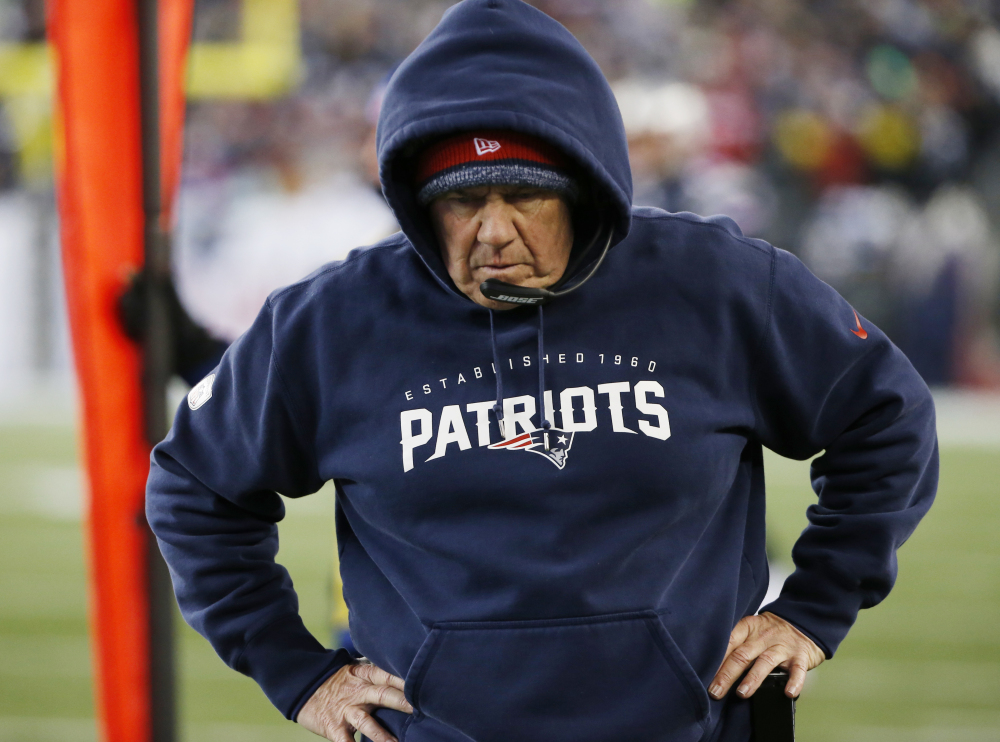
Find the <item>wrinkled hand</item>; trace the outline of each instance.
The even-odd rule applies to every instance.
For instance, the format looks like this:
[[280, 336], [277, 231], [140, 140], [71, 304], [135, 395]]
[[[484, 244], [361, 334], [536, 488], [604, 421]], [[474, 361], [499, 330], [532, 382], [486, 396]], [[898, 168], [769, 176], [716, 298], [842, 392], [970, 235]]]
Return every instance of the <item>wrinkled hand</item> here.
[[396, 742], [395, 738], [386, 731], [370, 714], [379, 706], [411, 714], [413, 710], [403, 693], [404, 680], [370, 664], [351, 664], [342, 668], [329, 678], [313, 695], [302, 708], [297, 717], [298, 723], [306, 729], [333, 742], [354, 742], [354, 734], [357, 730], [374, 742]]
[[733, 683], [750, 664], [754, 663], [752, 669], [746, 674], [736, 692], [743, 698], [750, 697], [774, 668], [779, 666], [789, 671], [790, 676], [784, 692], [788, 697], [795, 698], [801, 691], [807, 671], [819, 665], [825, 658], [823, 651], [810, 639], [799, 631], [792, 624], [777, 616], [766, 612], [758, 615], [747, 616], [740, 620], [731, 633], [726, 656], [710, 687], [710, 694], [717, 699], [724, 697]]

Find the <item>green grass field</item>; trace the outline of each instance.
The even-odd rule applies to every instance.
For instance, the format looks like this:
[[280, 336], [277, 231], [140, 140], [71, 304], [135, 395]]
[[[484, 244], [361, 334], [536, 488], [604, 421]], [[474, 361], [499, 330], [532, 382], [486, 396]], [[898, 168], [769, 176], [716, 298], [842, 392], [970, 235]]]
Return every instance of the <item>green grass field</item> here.
[[[900, 555], [900, 576], [897, 588], [882, 606], [864, 612], [836, 658], [812, 672], [798, 710], [798, 738], [806, 742], [983, 742], [1000, 740], [1000, 533], [1000, 453], [994, 448], [944, 448], [939, 502]], [[86, 614], [84, 543], [80, 525], [81, 486], [74, 432], [69, 427], [0, 426], [0, 742], [79, 742], [96, 739]], [[279, 742], [316, 738], [282, 719], [251, 681], [227, 669], [205, 641], [178, 621], [181, 731], [185, 742]], [[300, 593], [305, 621], [318, 636], [325, 636], [333, 505], [327, 492], [291, 505], [282, 530], [281, 559], [290, 569]], [[773, 546], [786, 555], [805, 522], [804, 510], [811, 500], [806, 464], [768, 458], [770, 528]]]

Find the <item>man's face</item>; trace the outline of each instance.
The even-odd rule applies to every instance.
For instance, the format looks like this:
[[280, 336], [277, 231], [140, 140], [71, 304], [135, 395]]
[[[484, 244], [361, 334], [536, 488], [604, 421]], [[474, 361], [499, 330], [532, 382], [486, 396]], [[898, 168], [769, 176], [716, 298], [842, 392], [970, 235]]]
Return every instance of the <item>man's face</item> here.
[[450, 192], [434, 200], [430, 207], [431, 217], [449, 275], [460, 290], [478, 304], [493, 309], [511, 309], [518, 305], [490, 300], [480, 292], [480, 284], [489, 278], [524, 287], [547, 288], [560, 280], [566, 269], [573, 243], [573, 230], [569, 208], [563, 198], [553, 191], [515, 186], [485, 186]]

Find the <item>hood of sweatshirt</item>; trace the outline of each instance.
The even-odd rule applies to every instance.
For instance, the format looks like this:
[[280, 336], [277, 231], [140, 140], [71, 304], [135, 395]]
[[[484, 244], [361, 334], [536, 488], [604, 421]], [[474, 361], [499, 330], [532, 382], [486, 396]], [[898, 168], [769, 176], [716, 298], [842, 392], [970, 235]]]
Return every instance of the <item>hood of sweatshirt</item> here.
[[[540, 137], [560, 147], [579, 167], [578, 173], [606, 221], [614, 225], [613, 245], [627, 237], [631, 224], [632, 183], [625, 132], [617, 102], [599, 66], [564, 26], [521, 0], [464, 0], [447, 11], [439, 25], [395, 72], [388, 85], [381, 110], [377, 136], [381, 179], [386, 197], [408, 239], [425, 264], [445, 287], [457, 292], [446, 270], [424, 209], [415, 200], [413, 157], [429, 142], [448, 134], [477, 129], [507, 129]], [[592, 234], [578, 234], [578, 244], [592, 239]], [[577, 264], [576, 275], [587, 266]]]

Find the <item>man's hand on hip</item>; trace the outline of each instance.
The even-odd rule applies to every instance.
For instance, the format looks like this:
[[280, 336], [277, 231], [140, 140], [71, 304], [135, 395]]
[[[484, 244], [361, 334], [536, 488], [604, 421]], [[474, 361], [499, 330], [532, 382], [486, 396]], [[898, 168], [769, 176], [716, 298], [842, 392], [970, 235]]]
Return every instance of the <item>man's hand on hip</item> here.
[[308, 730], [333, 742], [353, 742], [356, 730], [374, 742], [396, 742], [395, 738], [386, 731], [371, 715], [372, 711], [379, 707], [392, 709], [406, 713], [412, 713], [413, 709], [403, 694], [404, 680], [370, 664], [351, 664], [342, 668], [329, 678], [313, 695], [302, 708], [297, 717], [298, 723]]
[[717, 699], [723, 698], [735, 680], [753, 663], [752, 669], [746, 674], [736, 692], [743, 698], [750, 697], [774, 668], [779, 666], [788, 670], [790, 676], [784, 693], [791, 698], [797, 697], [801, 691], [807, 671], [812, 669], [824, 661], [825, 655], [816, 644], [787, 621], [767, 612], [757, 615], [747, 616], [740, 620], [732, 631], [725, 658], [710, 687], [710, 694]]

